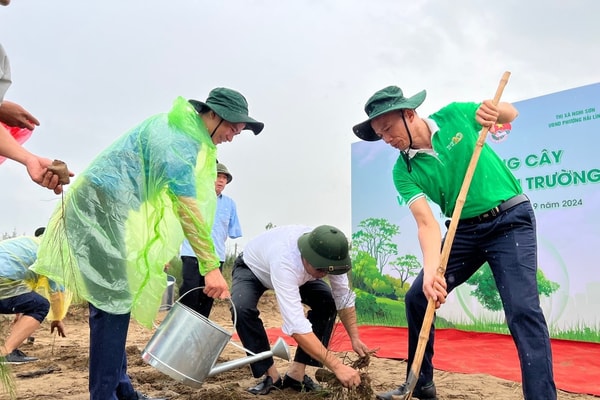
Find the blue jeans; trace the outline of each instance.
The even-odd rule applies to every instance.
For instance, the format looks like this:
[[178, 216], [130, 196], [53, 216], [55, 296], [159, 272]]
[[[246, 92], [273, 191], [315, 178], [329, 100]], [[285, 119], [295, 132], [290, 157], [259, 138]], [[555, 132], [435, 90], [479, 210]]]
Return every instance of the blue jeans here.
[[[516, 345], [521, 366], [524, 398], [528, 400], [538, 399], [549, 400], [556, 399], [556, 390], [553, 378], [552, 357], [548, 330], [540, 305], [536, 278], [537, 266], [537, 251], [535, 217], [530, 202], [525, 202], [509, 209], [491, 220], [478, 223], [459, 223], [453, 243], [445, 275], [449, 292], [467, 280], [487, 261], [491, 268], [503, 305], [508, 326]], [[420, 330], [427, 306], [427, 300], [422, 290], [423, 280], [422, 270], [407, 292], [405, 300], [409, 334], [409, 350], [408, 369], [409, 371], [416, 349]], [[433, 380], [434, 327], [433, 325], [422, 363], [418, 385], [424, 384]]]
[[[256, 354], [261, 352], [270, 350], [270, 346], [264, 326], [259, 317], [260, 313], [257, 307], [259, 299], [267, 289], [244, 263], [241, 254], [235, 261], [232, 273], [232, 282], [231, 297], [236, 309], [237, 317], [236, 330], [244, 347]], [[312, 325], [313, 332], [326, 348], [329, 344], [337, 314], [335, 303], [329, 286], [323, 280], [313, 280], [306, 283], [299, 287], [302, 302], [311, 308], [306, 315]], [[251, 364], [252, 373], [255, 378], [262, 377], [275, 361], [271, 357]], [[319, 367], [323, 365], [306, 353], [302, 348], [298, 347], [294, 357], [294, 361], [311, 366]]]
[[90, 346], [89, 373], [89, 382], [90, 400], [123, 400], [137, 398], [130, 379], [127, 374], [126, 341], [130, 318], [130, 313], [120, 315], [110, 314], [89, 304]]

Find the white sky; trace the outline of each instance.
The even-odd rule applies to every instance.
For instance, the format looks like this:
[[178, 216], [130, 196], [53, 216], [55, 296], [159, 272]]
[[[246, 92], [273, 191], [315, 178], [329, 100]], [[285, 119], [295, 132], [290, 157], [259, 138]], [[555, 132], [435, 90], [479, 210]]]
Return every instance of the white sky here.
[[[248, 131], [219, 147], [219, 160], [227, 165], [235, 179], [224, 191], [236, 200], [244, 234], [239, 245], [263, 231], [266, 224], [333, 224], [350, 235], [351, 224], [350, 171], [350, 145], [357, 140], [350, 128], [365, 119], [363, 104], [375, 91], [392, 84], [402, 87], [407, 97], [425, 88], [429, 96], [419, 111], [423, 116], [452, 101], [477, 101], [493, 97], [501, 75], [508, 69], [512, 74], [502, 100], [517, 101], [600, 81], [600, 54], [598, 50], [600, 2], [596, 0], [505, 0], [501, 1], [367, 0], [254, 0], [188, 1], [124, 0], [85, 1], [13, 0], [9, 7], [0, 7], [0, 40], [11, 59], [13, 83], [6, 96], [31, 111], [43, 123], [25, 145], [32, 151], [47, 157], [65, 160], [73, 172], [82, 171], [98, 153], [123, 133], [152, 114], [168, 111], [176, 95], [204, 100], [212, 87], [225, 86], [241, 91], [250, 103], [250, 115], [266, 123], [263, 133], [255, 137]], [[36, 227], [45, 225], [60, 197], [31, 183], [23, 167], [9, 160], [0, 166], [0, 232], [32, 234]]]

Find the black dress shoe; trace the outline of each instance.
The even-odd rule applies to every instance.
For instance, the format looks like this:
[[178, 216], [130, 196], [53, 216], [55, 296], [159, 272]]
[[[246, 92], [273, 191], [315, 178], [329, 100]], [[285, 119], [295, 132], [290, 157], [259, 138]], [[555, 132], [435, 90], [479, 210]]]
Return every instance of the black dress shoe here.
[[152, 398], [136, 390], [134, 399], [139, 400], [167, 400], [163, 398]]
[[270, 376], [266, 376], [264, 379], [255, 386], [247, 389], [247, 391], [255, 395], [265, 395], [269, 393], [274, 389], [282, 389], [282, 380], [280, 377], [275, 383]]
[[[420, 387], [415, 387], [415, 388], [411, 397], [421, 400], [437, 400], [435, 384], [431, 382]], [[376, 400], [392, 400], [394, 396], [405, 396], [409, 392], [407, 383], [401, 384], [401, 386], [394, 390], [376, 395]]]
[[294, 379], [290, 377], [286, 374], [283, 380], [282, 388], [284, 389], [289, 387], [296, 391], [301, 392], [312, 392], [310, 391], [317, 392], [323, 390], [321, 386], [314, 382], [311, 378], [304, 374], [303, 380], [301, 382]]

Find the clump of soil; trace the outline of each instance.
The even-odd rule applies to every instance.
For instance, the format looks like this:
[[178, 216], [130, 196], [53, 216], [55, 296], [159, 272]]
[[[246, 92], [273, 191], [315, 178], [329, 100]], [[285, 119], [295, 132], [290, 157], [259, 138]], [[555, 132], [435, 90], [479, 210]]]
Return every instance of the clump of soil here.
[[360, 400], [373, 399], [374, 393], [371, 384], [371, 379], [368, 373], [368, 367], [370, 364], [371, 355], [378, 350], [372, 350], [364, 356], [360, 357], [353, 361], [348, 359], [344, 360], [347, 365], [350, 360], [349, 366], [360, 371], [361, 383], [355, 388], [344, 388], [333, 372], [323, 368], [319, 369], [315, 372], [315, 377], [328, 391], [332, 400]]
[[69, 172], [66, 163], [60, 160], [54, 160], [52, 164], [48, 168], [48, 170], [59, 176], [59, 184], [69, 184], [70, 182]]

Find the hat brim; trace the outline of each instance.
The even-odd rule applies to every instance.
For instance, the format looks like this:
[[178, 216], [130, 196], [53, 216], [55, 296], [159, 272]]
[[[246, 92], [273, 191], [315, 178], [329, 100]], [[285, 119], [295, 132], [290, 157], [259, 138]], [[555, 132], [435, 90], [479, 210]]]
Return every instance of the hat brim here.
[[403, 102], [399, 102], [379, 112], [372, 115], [366, 120], [354, 126], [353, 131], [356, 136], [362, 140], [367, 141], [377, 141], [382, 138], [376, 134], [371, 125], [372, 120], [380, 116], [390, 112], [402, 109], [415, 109], [422, 104], [426, 96], [426, 91], [424, 90], [409, 98]]
[[338, 275], [346, 273], [351, 269], [351, 260], [349, 254], [346, 258], [339, 260], [331, 260], [321, 256], [312, 249], [308, 241], [310, 233], [309, 231], [298, 238], [298, 245], [302, 257], [306, 259], [316, 270], [324, 270], [329, 274], [334, 275]]
[[219, 105], [210, 106], [203, 102], [196, 100], [188, 100], [195, 108], [198, 112], [202, 112], [208, 109], [212, 110], [220, 117], [224, 120], [233, 123], [245, 123], [246, 125], [244, 129], [251, 130], [256, 136], [262, 131], [264, 127], [264, 123], [255, 120], [247, 115], [241, 113], [237, 113], [230, 110], [224, 107], [218, 106]]

